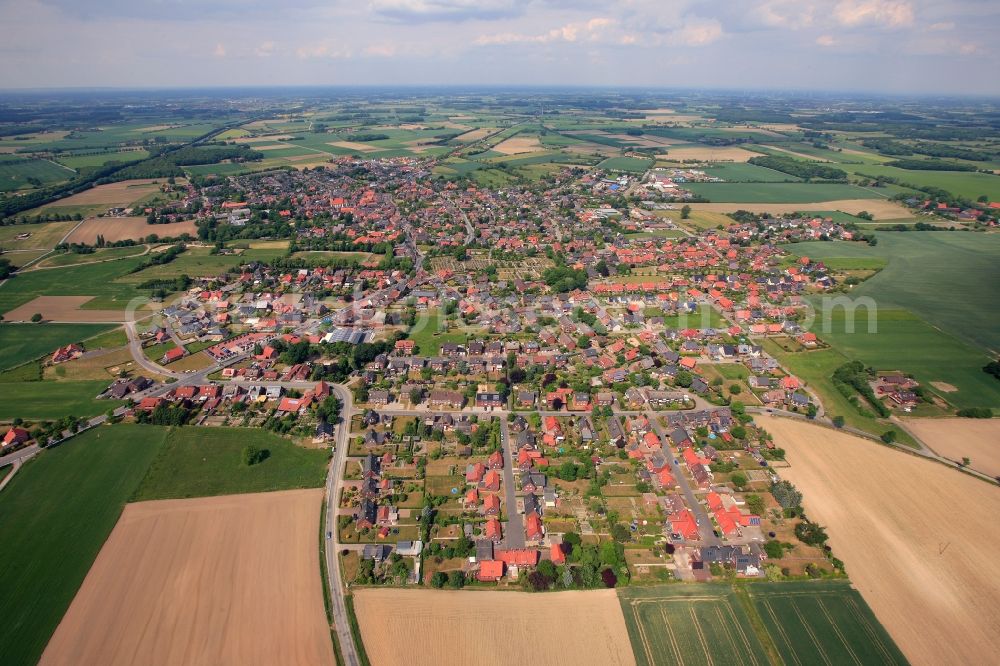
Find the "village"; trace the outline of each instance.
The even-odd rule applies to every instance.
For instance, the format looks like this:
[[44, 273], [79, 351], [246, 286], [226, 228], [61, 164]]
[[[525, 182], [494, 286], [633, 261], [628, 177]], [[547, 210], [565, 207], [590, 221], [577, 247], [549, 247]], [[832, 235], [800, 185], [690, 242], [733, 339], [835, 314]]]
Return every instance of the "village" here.
[[[147, 212], [153, 218], [199, 209], [199, 240], [223, 254], [241, 252], [239, 239], [291, 235], [288, 255], [270, 262], [247, 259], [236, 271], [192, 279], [151, 318], [128, 329], [137, 366], [110, 383], [102, 396], [118, 405], [110, 417], [164, 425], [263, 427], [312, 447], [332, 447], [337, 427], [350, 429], [335, 534], [348, 584], [515, 585], [581, 587], [609, 586], [609, 580], [659, 581], [835, 575], [838, 565], [802, 525], [812, 525], [779, 488], [783, 453], [753, 421], [753, 412], [778, 411], [813, 419], [823, 411], [815, 394], [760, 346], [767, 337], [808, 349], [823, 343], [802, 325], [808, 294], [831, 290], [839, 281], [821, 262], [785, 261], [781, 241], [810, 238], [852, 240], [851, 232], [830, 220], [789, 218], [732, 224], [726, 233], [680, 231], [670, 218], [656, 216], [683, 200], [683, 184], [705, 176], [693, 169], [656, 172], [643, 180], [564, 170], [549, 190], [460, 188], [428, 179], [426, 167], [410, 160], [365, 162], [344, 158], [329, 168], [229, 178], [186, 189], [175, 207]], [[4, 439], [5, 451], [71, 435], [76, 423], [16, 425]], [[874, 387], [902, 407], [917, 400], [912, 379], [889, 374]], [[79, 344], [54, 351], [50, 364], [71, 363], [88, 352]], [[345, 411], [330, 385], [347, 384], [354, 408]]]

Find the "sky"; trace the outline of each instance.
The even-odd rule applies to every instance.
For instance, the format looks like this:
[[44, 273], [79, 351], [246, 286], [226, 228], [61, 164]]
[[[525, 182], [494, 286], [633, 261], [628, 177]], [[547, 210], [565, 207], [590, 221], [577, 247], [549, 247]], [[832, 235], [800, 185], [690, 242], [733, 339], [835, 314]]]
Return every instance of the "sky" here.
[[350, 85], [456, 85], [654, 87], [873, 91], [891, 93], [1000, 94], [1000, 0], [201, 0], [0, 0], [0, 88], [79, 87], [152, 87]]

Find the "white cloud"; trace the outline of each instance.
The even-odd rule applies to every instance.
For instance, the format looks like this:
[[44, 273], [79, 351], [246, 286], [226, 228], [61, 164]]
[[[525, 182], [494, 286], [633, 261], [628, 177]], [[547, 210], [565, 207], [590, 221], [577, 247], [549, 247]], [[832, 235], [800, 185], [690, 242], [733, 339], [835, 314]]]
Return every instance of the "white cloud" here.
[[259, 46], [257, 46], [254, 52], [259, 57], [270, 57], [274, 53], [275, 47], [275, 43], [271, 40], [262, 42]]
[[225, 46], [221, 43], [217, 43], [213, 52], [213, 55], [220, 58], [225, 57], [227, 52]]
[[932, 32], [937, 31], [949, 31], [955, 29], [955, 23], [950, 21], [945, 22], [940, 22], [934, 23], [928, 26], [927, 30]]
[[820, 35], [816, 40], [816, 44], [820, 46], [827, 47], [831, 47], [837, 45], [837, 40], [833, 36], [829, 35]]
[[912, 25], [915, 19], [913, 5], [905, 0], [840, 0], [834, 8], [833, 16], [842, 25], [852, 27], [871, 24], [889, 27], [904, 27]]
[[617, 22], [608, 18], [596, 17], [583, 22], [570, 23], [543, 33], [535, 34], [529, 34], [508, 32], [489, 35], [481, 35], [475, 39], [474, 43], [481, 46], [498, 45], [517, 43], [545, 43], [558, 42], [599, 41], [608, 36], [608, 29], [616, 27]]

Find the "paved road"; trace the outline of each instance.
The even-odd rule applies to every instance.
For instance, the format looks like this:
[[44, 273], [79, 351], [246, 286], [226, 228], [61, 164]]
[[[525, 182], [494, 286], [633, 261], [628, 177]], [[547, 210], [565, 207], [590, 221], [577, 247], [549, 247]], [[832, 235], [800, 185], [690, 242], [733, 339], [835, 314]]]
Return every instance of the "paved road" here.
[[514, 443], [510, 435], [507, 419], [500, 415], [501, 431], [501, 445], [505, 458], [504, 462], [503, 479], [506, 506], [507, 524], [504, 539], [508, 549], [524, 549], [526, 538], [522, 516], [517, 510], [514, 473], [515, 466]]
[[178, 376], [178, 374], [148, 359], [143, 352], [142, 342], [138, 335], [135, 322], [130, 321], [125, 323], [125, 328], [129, 343], [129, 350], [135, 362], [148, 372], [165, 376]]
[[665, 454], [668, 459], [674, 476], [678, 483], [690, 509], [695, 516], [698, 523], [701, 540], [705, 545], [722, 545], [722, 540], [714, 535], [714, 528], [706, 510], [699, 502], [678, 461], [674, 456], [665, 432], [659, 423], [657, 412], [647, 411], [646, 416], [652, 426], [654, 431], [662, 441]]
[[348, 666], [358, 666], [360, 662], [348, 619], [338, 559], [338, 553], [341, 548], [337, 526], [338, 499], [340, 494], [340, 487], [347, 456], [351, 419], [354, 413], [353, 397], [349, 389], [341, 385], [331, 385], [332, 390], [343, 403], [342, 421], [337, 427], [335, 450], [329, 467], [326, 485], [327, 510], [326, 515], [326, 531], [330, 536], [326, 544], [325, 552], [333, 618], [343, 659]]

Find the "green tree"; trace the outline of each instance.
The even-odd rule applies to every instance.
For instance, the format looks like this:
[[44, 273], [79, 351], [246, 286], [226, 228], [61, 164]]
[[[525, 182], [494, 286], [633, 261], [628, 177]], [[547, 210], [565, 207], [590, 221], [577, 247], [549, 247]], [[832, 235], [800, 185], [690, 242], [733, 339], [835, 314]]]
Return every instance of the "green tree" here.
[[42, 314], [38, 313], [36, 313], [31, 316], [31, 322], [36, 323], [40, 322], [43, 318]]
[[433, 574], [431, 580], [431, 584], [433, 588], [439, 589], [443, 588], [448, 580], [448, 576], [443, 572], [438, 571]]
[[681, 219], [689, 219], [692, 208], [688, 205], [684, 205], [681, 210]]

